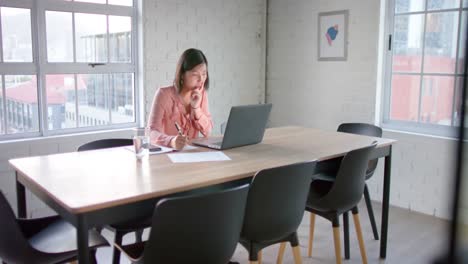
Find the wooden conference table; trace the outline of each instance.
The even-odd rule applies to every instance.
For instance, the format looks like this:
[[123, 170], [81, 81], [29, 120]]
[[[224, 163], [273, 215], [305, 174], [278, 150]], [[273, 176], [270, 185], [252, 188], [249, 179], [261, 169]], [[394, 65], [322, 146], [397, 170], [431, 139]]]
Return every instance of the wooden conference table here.
[[[77, 228], [77, 240], [79, 251], [79, 263], [89, 263], [89, 254], [87, 246], [88, 230], [93, 227], [124, 221], [131, 217], [143, 216], [154, 209], [154, 202], [160, 197], [184, 191], [253, 176], [257, 171], [267, 168], [316, 159], [322, 161], [342, 156], [351, 150], [365, 146], [377, 139], [378, 145], [373, 157], [385, 157], [380, 257], [385, 259], [387, 239], [392, 145], [395, 140], [370, 137], [298, 127], [281, 127], [267, 129], [263, 142], [259, 144], [236, 148], [223, 151], [232, 160], [226, 161], [191, 163], [172, 163], [166, 154], [152, 155], [138, 162], [132, 152], [124, 148], [109, 149], [13, 159], [9, 161], [16, 171], [18, 210], [19, 217], [26, 217], [25, 187]], [[203, 148], [190, 151], [213, 151]]]

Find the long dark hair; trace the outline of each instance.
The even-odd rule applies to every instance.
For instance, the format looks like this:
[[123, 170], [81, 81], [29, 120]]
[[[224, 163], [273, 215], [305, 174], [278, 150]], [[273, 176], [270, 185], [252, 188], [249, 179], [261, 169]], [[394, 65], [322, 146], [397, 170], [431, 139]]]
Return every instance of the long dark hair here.
[[180, 94], [183, 84], [182, 77], [184, 73], [191, 70], [195, 67], [201, 64], [205, 64], [207, 69], [207, 75], [206, 80], [204, 84], [204, 88], [208, 91], [209, 85], [208, 62], [205, 56], [201, 50], [191, 48], [184, 51], [179, 60], [177, 64], [174, 82], [174, 85]]

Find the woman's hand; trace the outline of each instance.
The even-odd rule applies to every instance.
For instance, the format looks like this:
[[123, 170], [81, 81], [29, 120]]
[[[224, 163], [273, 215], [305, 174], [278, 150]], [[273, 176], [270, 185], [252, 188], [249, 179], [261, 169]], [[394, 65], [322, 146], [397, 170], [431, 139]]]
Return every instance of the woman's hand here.
[[190, 105], [191, 103], [191, 108], [195, 109], [199, 108], [201, 104], [202, 94], [203, 93], [201, 93], [204, 86], [204, 83], [202, 83], [200, 87], [200, 88], [193, 89], [191, 93], [191, 100]]
[[171, 140], [170, 143], [171, 148], [176, 149], [174, 150], [179, 150], [183, 149], [186, 144], [188, 143], [188, 139], [186, 136], [182, 135], [178, 135]]

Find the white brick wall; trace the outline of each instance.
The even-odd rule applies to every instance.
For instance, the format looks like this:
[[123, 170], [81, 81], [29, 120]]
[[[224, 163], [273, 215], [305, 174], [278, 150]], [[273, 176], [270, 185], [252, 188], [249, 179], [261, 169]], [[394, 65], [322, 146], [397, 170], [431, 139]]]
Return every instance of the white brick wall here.
[[[267, 84], [267, 102], [273, 102], [272, 125], [297, 124], [334, 131], [341, 122], [367, 122], [372, 123], [375, 119], [376, 87], [380, 1], [370, 0], [345, 1], [341, 0], [292, 0], [288, 1], [270, 0], [269, 4]], [[394, 205], [448, 219], [451, 200], [451, 183], [453, 175], [454, 141], [432, 137], [385, 131], [383, 136], [399, 140], [393, 150], [392, 176], [390, 203]], [[317, 62], [317, 16], [319, 12], [335, 11], [349, 9], [348, 61], [344, 62]], [[372, 199], [381, 201], [382, 195], [383, 160], [381, 160], [379, 169], [369, 183]]]
[[145, 92], [146, 118], [155, 93], [159, 87], [172, 85], [177, 61], [184, 50], [194, 47], [202, 50], [207, 57], [209, 63], [210, 89], [208, 93], [210, 110], [215, 124], [215, 133], [219, 133], [219, 125], [228, 118], [230, 107], [234, 105], [259, 103], [264, 101], [264, 95], [265, 33], [265, 0], [177, 0], [158, 0], [154, 1], [144, 1], [143, 9], [144, 15], [144, 54]]
[[[269, 19], [267, 79], [267, 100], [273, 103], [272, 120], [272, 125], [279, 125], [289, 123], [299, 124], [333, 130], [342, 122], [352, 120], [372, 123], [374, 115], [376, 71], [377, 65], [377, 49], [379, 13], [379, 2], [374, 0], [344, 1], [318, 1], [296, 0], [289, 1], [271, 0], [269, 6]], [[347, 62], [318, 62], [317, 57], [317, 16], [319, 12], [333, 11], [349, 9], [348, 58]]]

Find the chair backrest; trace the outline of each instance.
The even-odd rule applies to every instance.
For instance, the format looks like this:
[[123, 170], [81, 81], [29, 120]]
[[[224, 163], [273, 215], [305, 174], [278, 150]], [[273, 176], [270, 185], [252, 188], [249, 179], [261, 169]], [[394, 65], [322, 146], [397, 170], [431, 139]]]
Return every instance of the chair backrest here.
[[243, 221], [248, 190], [248, 183], [237, 187], [205, 194], [163, 199], [156, 206], [153, 218], [151, 232], [144, 251], [144, 263], [228, 263], [234, 252], [239, 239]]
[[270, 241], [283, 238], [288, 235], [296, 231], [300, 224], [303, 216], [312, 175], [314, 174], [316, 162], [312, 161], [283, 166], [260, 171], [255, 175], [250, 188], [246, 207], [246, 211], [242, 233], [242, 238], [252, 241]]
[[[337, 130], [338, 132], [342, 132], [356, 134], [369, 136], [376, 137], [382, 137], [382, 129], [379, 127], [371, 124], [363, 123], [342, 123], [344, 124], [340, 124]], [[377, 166], [378, 160], [379, 159], [374, 159], [369, 161], [368, 166], [366, 173], [368, 179], [373, 174]]]
[[113, 138], [111, 139], [103, 139], [97, 140], [83, 144], [78, 149], [78, 151], [83, 151], [100, 149], [104, 148], [108, 148], [126, 146], [132, 145], [133, 143], [132, 139], [118, 138]]
[[16, 263], [20, 261], [24, 261], [30, 257], [32, 249], [20, 228], [16, 220], [14, 213], [7, 200], [3, 193], [0, 190], [0, 257], [4, 262], [9, 263]]
[[370, 155], [378, 143], [374, 142], [369, 146], [354, 150], [347, 153], [342, 160], [333, 185], [330, 190], [320, 201], [320, 207], [327, 208], [332, 211], [336, 211], [339, 213], [347, 211], [353, 208], [360, 200], [364, 192], [365, 182], [366, 170]]

